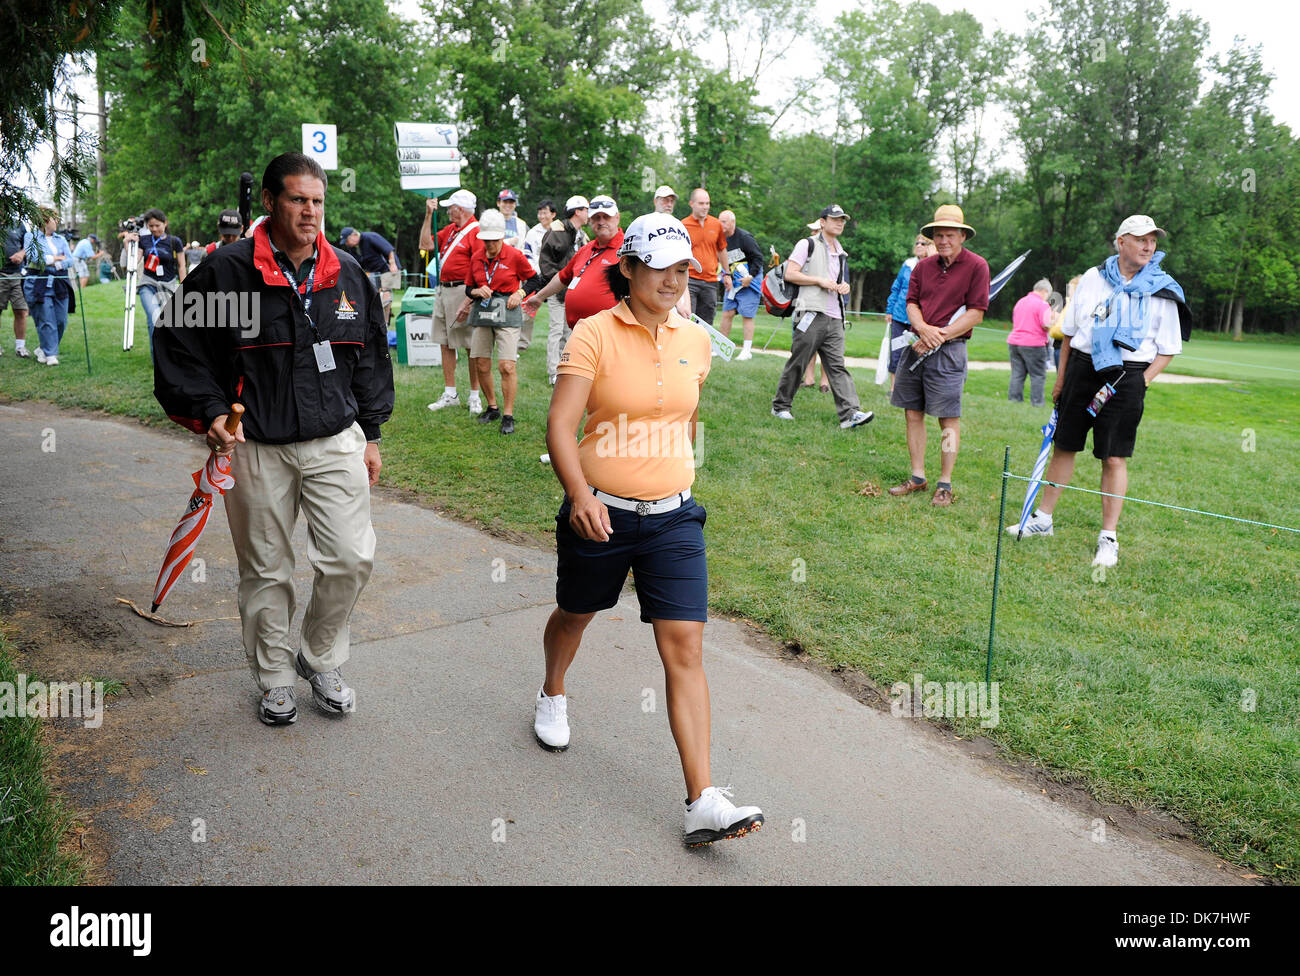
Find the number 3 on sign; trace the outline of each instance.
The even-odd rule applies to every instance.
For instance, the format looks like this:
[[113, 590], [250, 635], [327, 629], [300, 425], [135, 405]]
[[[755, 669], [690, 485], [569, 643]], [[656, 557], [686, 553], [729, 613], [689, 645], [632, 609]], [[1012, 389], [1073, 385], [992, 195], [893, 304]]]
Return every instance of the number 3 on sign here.
[[315, 160], [327, 171], [338, 169], [336, 126], [331, 124], [302, 123], [302, 152]]

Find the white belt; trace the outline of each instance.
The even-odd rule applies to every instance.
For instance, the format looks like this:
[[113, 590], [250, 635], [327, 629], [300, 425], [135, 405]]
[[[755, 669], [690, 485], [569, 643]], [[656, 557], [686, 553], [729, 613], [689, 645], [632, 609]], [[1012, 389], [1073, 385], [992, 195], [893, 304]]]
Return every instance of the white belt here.
[[640, 516], [660, 514], [674, 510], [680, 507], [692, 497], [689, 489], [664, 499], [652, 501], [629, 499], [609, 494], [599, 490], [592, 488], [595, 497], [608, 506], [634, 512]]

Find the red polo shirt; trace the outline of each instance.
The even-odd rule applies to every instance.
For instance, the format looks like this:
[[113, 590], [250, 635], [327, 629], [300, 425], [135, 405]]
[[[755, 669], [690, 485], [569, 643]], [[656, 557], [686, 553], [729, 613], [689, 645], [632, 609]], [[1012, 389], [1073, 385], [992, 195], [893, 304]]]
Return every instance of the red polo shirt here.
[[728, 247], [725, 233], [719, 220], [712, 215], [706, 216], [703, 222], [697, 221], [693, 214], [683, 219], [682, 223], [691, 238], [693, 255], [700, 264], [703, 270], [697, 273], [692, 266], [689, 271], [690, 279], [714, 282], [718, 280], [718, 267], [720, 263], [725, 264]]
[[503, 244], [496, 259], [488, 259], [484, 242], [475, 237], [469, 265], [468, 288], [477, 288], [487, 284], [495, 294], [512, 294], [535, 274], [530, 263], [523, 253], [512, 246]]
[[608, 267], [618, 263], [617, 250], [623, 244], [624, 232], [620, 227], [607, 245], [601, 245], [595, 240], [589, 242], [577, 252], [565, 267], [558, 272], [558, 277], [568, 287], [564, 300], [567, 324], [572, 327], [580, 320], [614, 307], [618, 302], [608, 285], [605, 273]]
[[440, 282], [467, 281], [469, 270], [472, 247], [477, 241], [478, 221], [471, 219], [472, 229], [452, 247], [452, 243], [460, 233], [462, 228], [451, 222], [438, 231], [435, 240], [440, 257]]
[[[945, 328], [956, 311], [963, 305], [968, 309], [988, 310], [990, 274], [988, 264], [983, 258], [963, 247], [951, 264], [945, 264], [937, 254], [919, 261], [912, 272], [907, 295], [907, 305], [919, 305], [924, 322], [939, 328]], [[967, 340], [973, 332], [969, 331], [955, 339]]]

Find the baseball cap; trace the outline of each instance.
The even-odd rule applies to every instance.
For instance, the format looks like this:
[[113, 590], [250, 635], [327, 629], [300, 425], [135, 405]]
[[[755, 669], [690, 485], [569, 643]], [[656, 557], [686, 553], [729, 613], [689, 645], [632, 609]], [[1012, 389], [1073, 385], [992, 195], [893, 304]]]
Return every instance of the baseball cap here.
[[478, 240], [502, 240], [505, 236], [505, 217], [499, 210], [489, 209], [483, 212], [478, 221]]
[[611, 196], [603, 195], [599, 195], [591, 198], [589, 205], [590, 215], [593, 216], [597, 213], [607, 213], [616, 216], [619, 214], [618, 206]]
[[833, 204], [824, 208], [820, 214], [820, 218], [841, 218], [850, 219], [848, 214], [837, 204]]
[[580, 196], [572, 196], [566, 202], [565, 207], [566, 211], [588, 208], [589, 204], [588, 200], [584, 197]]
[[633, 221], [624, 233], [624, 241], [618, 252], [619, 257], [630, 256], [639, 259], [652, 268], [660, 270], [670, 267], [683, 260], [688, 260], [697, 273], [702, 271], [702, 265], [692, 256], [690, 236], [682, 223], [670, 214], [653, 213], [640, 216]]
[[355, 233], [355, 229], [350, 226], [345, 226], [340, 233], [339, 244], [345, 246], [346, 246], [351, 235]]
[[671, 187], [665, 184], [658, 187], [654, 194], [656, 198], [661, 197], [672, 197], [676, 198], [677, 194]]
[[463, 189], [458, 189], [439, 204], [443, 207], [458, 206], [472, 210], [476, 207], [477, 203], [475, 195], [470, 191]]
[[233, 209], [226, 209], [220, 212], [217, 227], [217, 231], [219, 235], [224, 234], [239, 234], [242, 230], [242, 223], [238, 211]]
[[511, 201], [518, 202], [518, 198], [514, 191], [508, 188], [501, 190], [498, 196], [498, 201]]
[[1117, 238], [1123, 235], [1144, 236], [1151, 233], [1155, 233], [1159, 236], [1167, 236], [1167, 232], [1163, 229], [1158, 227], [1150, 216], [1141, 214], [1128, 216], [1119, 226], [1113, 237]]

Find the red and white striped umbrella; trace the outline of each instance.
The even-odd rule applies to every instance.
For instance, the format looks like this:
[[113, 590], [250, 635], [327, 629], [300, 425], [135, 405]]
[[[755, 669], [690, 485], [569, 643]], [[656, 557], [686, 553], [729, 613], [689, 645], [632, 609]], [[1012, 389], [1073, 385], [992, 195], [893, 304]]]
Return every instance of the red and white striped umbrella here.
[[[225, 493], [234, 486], [235, 480], [231, 472], [231, 457], [210, 454], [203, 468], [192, 474], [196, 487], [170, 539], [160, 572], [157, 579], [152, 601], [152, 612], [156, 612], [159, 606], [190, 562], [200, 537], [206, 527], [215, 495]], [[226, 425], [228, 430], [237, 426], [244, 410], [238, 403], [233, 409]]]

